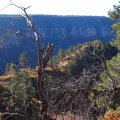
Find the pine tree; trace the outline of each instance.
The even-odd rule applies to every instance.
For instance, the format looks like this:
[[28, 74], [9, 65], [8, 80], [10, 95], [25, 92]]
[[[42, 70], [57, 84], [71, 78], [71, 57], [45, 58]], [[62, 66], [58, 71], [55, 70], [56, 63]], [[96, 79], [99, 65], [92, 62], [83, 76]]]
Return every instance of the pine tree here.
[[6, 68], [5, 72], [8, 73], [9, 73], [10, 69], [10, 65], [9, 62], [6, 66]]
[[[13, 111], [20, 113], [24, 115], [24, 119], [27, 120], [34, 119], [34, 117], [36, 117], [37, 108], [35, 106], [32, 100], [33, 97], [35, 97], [35, 90], [32, 84], [32, 80], [29, 78], [29, 74], [25, 71], [20, 71], [18, 72], [17, 72], [15, 77], [13, 79], [12, 77], [12, 82], [10, 83], [11, 93], [14, 94], [15, 98], [10, 97], [9, 103], [10, 105], [13, 109]], [[15, 119], [16, 120], [17, 120], [16, 116]], [[21, 119], [23, 119], [22, 117]]]
[[61, 59], [62, 61], [65, 56], [65, 51], [62, 49], [60, 49], [58, 53], [58, 58], [59, 62]]
[[112, 19], [119, 20], [120, 18], [120, 3], [119, 1], [119, 5], [113, 5], [113, 10], [109, 10], [108, 14]]
[[[110, 10], [108, 13], [108, 14], [110, 18], [116, 20], [120, 20], [120, 1], [118, 5], [114, 5], [113, 8], [113, 10]], [[112, 26], [116, 33], [116, 40], [114, 41], [114, 45], [118, 46], [120, 49], [120, 22], [113, 24], [113, 26]]]
[[26, 54], [25, 53], [21, 53], [20, 56], [19, 61], [19, 65], [22, 67], [27, 67], [28, 63], [28, 59]]
[[17, 73], [18, 71], [18, 66], [16, 64], [12, 63], [9, 65], [9, 67], [8, 71], [9, 69], [8, 73]]

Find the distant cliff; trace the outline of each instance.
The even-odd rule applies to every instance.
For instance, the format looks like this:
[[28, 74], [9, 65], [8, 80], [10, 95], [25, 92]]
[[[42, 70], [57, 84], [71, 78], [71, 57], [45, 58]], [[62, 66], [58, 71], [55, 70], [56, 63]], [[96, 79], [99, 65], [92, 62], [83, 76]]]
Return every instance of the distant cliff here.
[[[100, 39], [101, 41], [106, 42], [111, 41], [114, 36], [114, 34], [111, 27], [114, 22], [115, 24], [115, 21], [111, 20], [110, 19], [106, 17], [92, 16], [52, 16], [46, 15], [48, 16], [42, 15], [35, 15], [30, 17], [32, 18], [32, 19], [39, 32], [43, 35], [44, 38], [43, 41], [46, 45], [49, 41], [49, 43], [53, 43], [55, 46], [55, 52], [60, 48], [64, 48], [64, 49], [70, 46], [70, 45], [74, 45], [80, 43], [86, 42], [87, 41], [91, 41], [96, 39]], [[19, 34], [20, 29], [21, 30], [28, 29], [26, 25], [26, 21], [22, 18], [20, 16], [12, 15], [0, 15], [0, 71], [4, 71], [3, 70], [4, 67], [5, 69], [6, 63], [14, 62], [18, 63], [18, 58], [20, 53], [24, 51], [35, 50], [34, 42], [32, 40], [28, 40]], [[30, 60], [30, 64], [35, 65], [35, 61], [36, 57], [35, 52], [28, 53], [28, 55]]]

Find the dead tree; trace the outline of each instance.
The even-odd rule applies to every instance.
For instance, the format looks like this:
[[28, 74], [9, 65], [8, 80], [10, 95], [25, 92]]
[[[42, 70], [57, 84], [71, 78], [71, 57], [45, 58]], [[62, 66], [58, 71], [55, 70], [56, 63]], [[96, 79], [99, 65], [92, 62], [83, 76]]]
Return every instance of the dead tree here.
[[[37, 51], [38, 63], [38, 67], [39, 65], [38, 70], [37, 84], [38, 100], [39, 102], [41, 99], [42, 104], [42, 108], [41, 113], [43, 115], [42, 119], [45, 120], [47, 120], [45, 119], [49, 120], [49, 118], [47, 114], [47, 112], [49, 104], [48, 99], [45, 92], [44, 81], [44, 71], [50, 58], [53, 48], [53, 44], [48, 44], [48, 46], [46, 47], [43, 45], [42, 38], [43, 37], [37, 30], [33, 23], [33, 22], [30, 17], [27, 13], [27, 9], [31, 7], [30, 6], [26, 8], [19, 6], [13, 3], [12, 0], [10, 0], [10, 5], [12, 5], [22, 10], [23, 14], [21, 16], [25, 18], [27, 22], [28, 26], [30, 26], [31, 29], [26, 32], [32, 32], [34, 34], [34, 38], [36, 46]], [[23, 31], [22, 32], [23, 34]]]

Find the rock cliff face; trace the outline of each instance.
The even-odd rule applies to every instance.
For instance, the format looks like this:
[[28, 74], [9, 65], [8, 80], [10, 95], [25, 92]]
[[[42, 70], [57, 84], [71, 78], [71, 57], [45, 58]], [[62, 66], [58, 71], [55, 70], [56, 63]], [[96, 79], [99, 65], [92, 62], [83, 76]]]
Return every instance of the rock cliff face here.
[[[38, 27], [40, 28], [38, 29], [40, 33], [42, 33], [45, 37], [46, 38], [65, 38], [63, 39], [70, 37], [80, 38], [81, 37], [85, 38], [94, 37], [98, 37], [98, 33], [97, 35], [98, 32], [96, 28], [91, 26], [91, 27], [84, 28], [77, 26], [75, 27], [71, 27], [68, 29], [64, 27], [54, 27], [49, 29], [45, 28]], [[111, 32], [112, 34], [111, 28], [109, 27], [102, 27], [104, 28], [100, 28], [99, 31], [99, 35], [102, 37], [112, 37]]]
[[[113, 36], [112, 27], [111, 29], [112, 24], [116, 21], [113, 21], [106, 17], [90, 16], [49, 16], [39, 15], [35, 16], [36, 15], [30, 17], [32, 18], [34, 23], [38, 30], [44, 37], [45, 42], [51, 42], [55, 44], [58, 48], [57, 44], [61, 43], [60, 47], [64, 48], [69, 47], [69, 45], [75, 44], [87, 41], [91, 41], [96, 39], [100, 39], [103, 41], [110, 41]], [[2, 15], [1, 17], [0, 15], [0, 38], [1, 36], [0, 43], [0, 47], [2, 47], [12, 45], [19, 45], [21, 42], [21, 36], [17, 34], [13, 34], [20, 30], [27, 29], [26, 23], [24, 19], [19, 17], [20, 16], [7, 16]], [[24, 39], [26, 38], [22, 38], [22, 40]]]
[[[87, 41], [91, 41], [96, 39], [100, 39], [101, 41], [106, 42], [112, 40], [114, 34], [111, 27], [113, 23], [117, 22], [110, 19], [106, 17], [92, 16], [55, 16], [35, 15], [31, 17], [34, 23], [34, 24], [38, 30], [43, 36], [44, 38], [43, 40], [45, 44], [49, 43], [53, 43], [55, 46], [55, 52], [60, 48], [64, 49], [72, 45], [85, 42]], [[29, 29], [26, 25], [26, 21], [22, 18], [18, 16], [14, 15], [1, 15], [0, 18], [0, 67], [0, 71], [3, 71], [3, 67], [4, 69], [6, 65], [6, 63], [14, 62], [18, 63], [18, 57], [21, 52], [29, 51], [30, 50], [34, 50], [35, 48], [34, 42], [25, 38], [19, 34], [19, 31]], [[35, 59], [32, 59], [36, 56], [35, 52], [31, 52], [33, 53], [28, 53], [29, 58], [33, 67], [35, 64]], [[32, 34], [29, 36], [32, 37]], [[3, 53], [4, 50], [4, 55]]]
[[[111, 40], [111, 39], [113, 36], [112, 27], [111, 29], [112, 24], [116, 21], [113, 21], [106, 17], [87, 16], [42, 16], [44, 17], [38, 16], [33, 16], [33, 22], [34, 20], [38, 28], [39, 32], [43, 34], [44, 38], [47, 42], [51, 42], [55, 44], [57, 47], [57, 48], [60, 47], [65, 48], [71, 45], [79, 43], [82, 43], [86, 41], [91, 41], [96, 39], [100, 39], [100, 40], [105, 42]], [[36, 20], [37, 17], [37, 22]], [[59, 46], [57, 46], [58, 44]]]

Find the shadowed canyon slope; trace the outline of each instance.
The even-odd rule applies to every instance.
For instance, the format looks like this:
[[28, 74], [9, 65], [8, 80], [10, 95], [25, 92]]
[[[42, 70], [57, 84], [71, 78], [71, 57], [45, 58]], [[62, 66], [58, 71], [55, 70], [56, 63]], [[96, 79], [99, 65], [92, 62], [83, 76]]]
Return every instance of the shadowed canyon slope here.
[[[69, 46], [88, 41], [93, 41], [91, 40], [99, 39], [104, 42], [107, 42], [111, 40], [114, 36], [114, 34], [111, 27], [114, 22], [115, 24], [115, 21], [111, 20], [110, 19], [106, 17], [92, 16], [52, 16], [46, 15], [48, 16], [42, 15], [33, 15], [35, 16], [31, 16], [34, 24], [38, 30], [42, 35], [44, 38], [43, 42], [46, 44], [48, 43], [52, 43], [55, 45], [54, 52], [56, 53], [59, 48], [63, 48], [64, 49], [69, 47]], [[27, 25], [26, 27], [26, 22], [23, 17], [22, 19], [20, 16], [12, 15], [1, 15], [0, 18], [0, 68], [0, 73], [4, 69], [7, 63], [13, 62], [18, 63], [19, 53], [24, 52], [31, 51], [27, 53], [29, 57], [30, 65], [34, 67], [36, 59], [35, 49], [35, 45], [33, 41], [25, 38], [20, 34], [19, 34], [21, 30], [24, 30], [29, 29]], [[29, 34], [30, 37], [32, 37], [32, 34]]]

